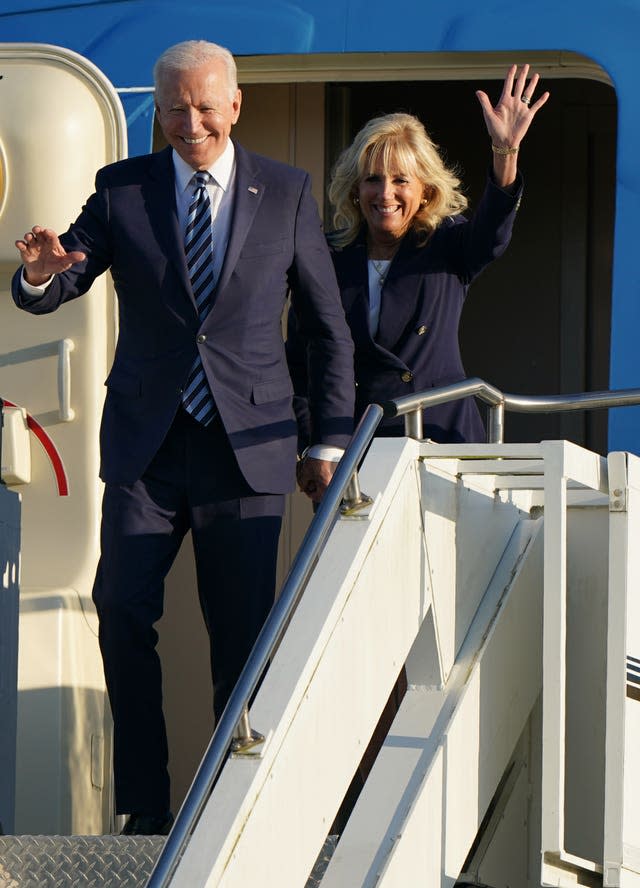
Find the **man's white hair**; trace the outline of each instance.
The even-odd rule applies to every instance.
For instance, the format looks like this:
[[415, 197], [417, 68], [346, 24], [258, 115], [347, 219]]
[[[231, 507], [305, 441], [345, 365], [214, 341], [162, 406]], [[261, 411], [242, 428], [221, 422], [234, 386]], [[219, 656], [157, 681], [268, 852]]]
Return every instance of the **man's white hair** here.
[[234, 101], [238, 89], [236, 64], [232, 54], [228, 49], [217, 44], [202, 40], [192, 40], [182, 42], [172, 46], [165, 50], [155, 63], [153, 72], [156, 96], [160, 95], [163, 82], [172, 74], [191, 70], [213, 60], [221, 60], [225, 65], [229, 90], [229, 100]]

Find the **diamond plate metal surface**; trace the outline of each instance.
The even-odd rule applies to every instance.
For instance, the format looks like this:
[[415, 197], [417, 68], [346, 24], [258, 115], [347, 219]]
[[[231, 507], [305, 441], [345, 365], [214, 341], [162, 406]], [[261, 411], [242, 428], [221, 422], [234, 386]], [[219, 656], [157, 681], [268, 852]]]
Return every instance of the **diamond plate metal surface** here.
[[0, 888], [81, 888], [143, 888], [165, 840], [162, 836], [0, 836]]
[[[165, 840], [164, 837], [110, 836], [0, 836], [0, 888], [144, 888]], [[337, 843], [337, 836], [328, 836], [308, 880], [306, 888], [318, 888]]]

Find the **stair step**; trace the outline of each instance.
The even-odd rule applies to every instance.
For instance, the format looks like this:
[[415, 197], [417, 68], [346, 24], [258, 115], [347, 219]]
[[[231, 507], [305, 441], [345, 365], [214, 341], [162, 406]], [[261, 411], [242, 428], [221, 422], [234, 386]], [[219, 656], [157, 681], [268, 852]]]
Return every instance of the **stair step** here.
[[0, 836], [0, 888], [93, 888], [143, 888], [165, 841], [164, 836]]
[[[0, 888], [144, 888], [165, 840], [163, 836], [117, 836], [0, 836]], [[305, 888], [319, 886], [337, 841], [337, 836], [328, 836]]]

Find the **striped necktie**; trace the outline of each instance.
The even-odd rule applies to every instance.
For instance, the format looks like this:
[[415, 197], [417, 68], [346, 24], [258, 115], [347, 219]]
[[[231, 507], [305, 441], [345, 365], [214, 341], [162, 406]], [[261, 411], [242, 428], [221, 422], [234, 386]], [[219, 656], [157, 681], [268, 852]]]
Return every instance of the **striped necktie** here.
[[[207, 187], [211, 175], [205, 171], [199, 171], [191, 179], [195, 189], [189, 208], [185, 236], [185, 255], [200, 322], [204, 321], [211, 308], [211, 299], [215, 285], [213, 266], [211, 205]], [[215, 403], [206, 377], [199, 353], [191, 368], [182, 396], [183, 406], [195, 419], [204, 425], [210, 423], [216, 412]]]

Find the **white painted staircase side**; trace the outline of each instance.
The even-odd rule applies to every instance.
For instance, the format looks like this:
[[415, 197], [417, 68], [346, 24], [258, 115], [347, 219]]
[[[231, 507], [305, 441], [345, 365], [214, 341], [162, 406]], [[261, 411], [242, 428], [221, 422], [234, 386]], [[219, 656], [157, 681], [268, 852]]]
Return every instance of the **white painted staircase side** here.
[[[303, 886], [403, 662], [408, 659], [410, 690], [388, 741], [322, 881], [331, 887], [397, 883], [419, 875], [425, 885], [453, 884], [488, 805], [539, 694], [541, 680], [542, 520], [530, 516], [544, 499], [544, 455], [541, 445], [500, 447], [500, 454], [475, 444], [449, 451], [408, 440], [376, 439], [361, 471], [361, 485], [375, 501], [368, 514], [338, 520], [251, 710], [252, 725], [268, 736], [261, 758], [231, 760], [224, 769], [171, 884], [177, 886], [238, 886], [257, 879], [264, 885]], [[442, 807], [447, 762], [471, 805], [460, 804], [457, 816], [452, 789], [445, 817]], [[423, 803], [425, 781], [435, 781], [439, 811]]]

